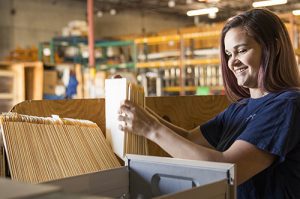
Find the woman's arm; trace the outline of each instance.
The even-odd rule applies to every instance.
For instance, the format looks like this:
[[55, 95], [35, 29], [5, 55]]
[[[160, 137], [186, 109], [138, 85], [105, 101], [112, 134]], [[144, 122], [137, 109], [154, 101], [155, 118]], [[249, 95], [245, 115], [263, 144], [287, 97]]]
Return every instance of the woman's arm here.
[[178, 158], [199, 160], [220, 162], [235, 163], [237, 170], [237, 183], [240, 184], [267, 168], [274, 162], [275, 156], [259, 149], [247, 142], [240, 140], [235, 141], [229, 149], [223, 152], [216, 151], [216, 150], [199, 145], [181, 136], [167, 126], [162, 123], [155, 117], [142, 108], [129, 101], [125, 101], [120, 110], [121, 114], [119, 118], [120, 122], [120, 127], [122, 130], [129, 131], [147, 138], [156, 143], [172, 156]]
[[170, 131], [170, 129], [166, 129], [164, 126], [160, 126], [149, 133], [147, 138], [148, 138], [159, 145], [173, 157], [187, 159], [202, 160], [207, 161], [222, 162], [233, 163], [236, 165], [237, 177], [237, 183], [238, 185], [244, 182], [258, 173], [262, 171], [271, 165], [275, 161], [275, 156], [259, 149], [255, 146], [247, 142], [240, 140], [235, 141], [231, 147], [227, 150], [223, 152], [220, 152], [213, 149], [198, 145], [187, 140]]
[[159, 122], [173, 131], [177, 134], [185, 138], [194, 143], [199, 144], [206, 147], [211, 148], [215, 148], [209, 144], [207, 140], [203, 136], [199, 126], [193, 129], [189, 130], [179, 127], [169, 122], [161, 117], [156, 113], [152, 110], [150, 108], [146, 107], [147, 112], [154, 116], [154, 117], [158, 119]]

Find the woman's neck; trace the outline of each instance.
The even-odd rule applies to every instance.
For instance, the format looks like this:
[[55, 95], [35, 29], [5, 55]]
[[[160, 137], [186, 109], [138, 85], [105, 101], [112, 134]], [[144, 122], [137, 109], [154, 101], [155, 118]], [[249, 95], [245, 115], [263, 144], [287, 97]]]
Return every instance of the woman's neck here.
[[250, 89], [250, 97], [256, 99], [254, 98], [259, 98], [264, 96], [269, 93], [258, 88], [255, 89]]

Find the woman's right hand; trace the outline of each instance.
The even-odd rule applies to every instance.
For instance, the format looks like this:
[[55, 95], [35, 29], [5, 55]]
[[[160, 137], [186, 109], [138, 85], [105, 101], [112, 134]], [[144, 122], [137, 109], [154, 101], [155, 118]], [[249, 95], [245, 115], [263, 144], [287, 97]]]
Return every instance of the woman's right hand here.
[[120, 123], [119, 124], [119, 128], [123, 131], [131, 132], [138, 135], [143, 136], [149, 139], [153, 138], [160, 127], [162, 125], [157, 118], [156, 118], [148, 112], [143, 108], [139, 106], [135, 103], [128, 100], [125, 100], [121, 106], [120, 109], [119, 114], [120, 112], [119, 119]]

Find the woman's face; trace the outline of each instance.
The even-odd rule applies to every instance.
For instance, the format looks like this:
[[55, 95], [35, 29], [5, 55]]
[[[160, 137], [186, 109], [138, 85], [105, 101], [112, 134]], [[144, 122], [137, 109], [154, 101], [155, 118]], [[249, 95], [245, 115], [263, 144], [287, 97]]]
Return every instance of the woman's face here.
[[233, 72], [237, 80], [238, 85], [248, 88], [258, 88], [258, 74], [261, 62], [262, 50], [260, 44], [255, 41], [254, 38], [250, 37], [243, 28], [237, 27], [229, 30], [225, 36], [224, 40], [225, 48], [225, 52], [228, 57], [228, 65], [229, 69]]

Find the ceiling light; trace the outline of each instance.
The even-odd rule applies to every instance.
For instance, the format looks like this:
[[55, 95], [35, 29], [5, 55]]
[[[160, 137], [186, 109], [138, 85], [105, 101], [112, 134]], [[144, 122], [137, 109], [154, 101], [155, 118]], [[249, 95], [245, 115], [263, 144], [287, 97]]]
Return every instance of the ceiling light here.
[[216, 3], [220, 1], [221, 0], [206, 0], [207, 3]]
[[220, 10], [216, 7], [212, 7], [210, 8], [195, 10], [191, 10], [187, 12], [188, 17], [189, 16], [193, 16], [202, 15], [213, 13], [216, 13]]
[[116, 15], [116, 10], [115, 9], [111, 9], [110, 11], [110, 15]]
[[44, 48], [43, 51], [43, 55], [46, 56], [50, 56], [51, 55], [51, 51], [50, 48]]
[[169, 0], [168, 3], [168, 7], [172, 8], [175, 7], [175, 1], [173, 0]]
[[294, 15], [300, 15], [300, 10], [293, 10], [292, 13]]
[[99, 12], [98, 10], [96, 14], [97, 16], [98, 17], [102, 17], [103, 16], [103, 12], [99, 10]]
[[220, 1], [221, 0], [198, 0], [199, 2], [212, 3], [216, 3]]
[[267, 1], [263, 1], [253, 2], [252, 6], [255, 7], [262, 7], [271, 6], [285, 4], [287, 3], [287, 0], [265, 0]]
[[208, 14], [208, 17], [211, 19], [215, 19], [216, 17], [216, 12], [212, 12]]

